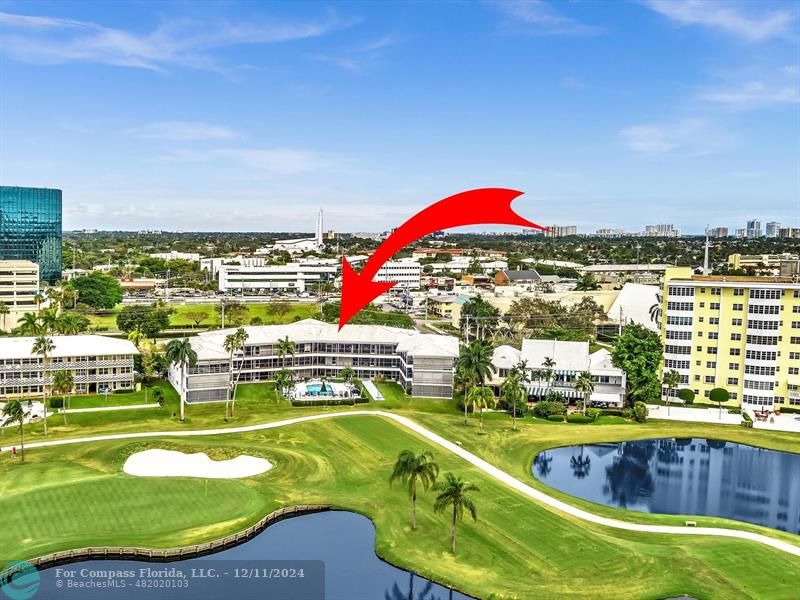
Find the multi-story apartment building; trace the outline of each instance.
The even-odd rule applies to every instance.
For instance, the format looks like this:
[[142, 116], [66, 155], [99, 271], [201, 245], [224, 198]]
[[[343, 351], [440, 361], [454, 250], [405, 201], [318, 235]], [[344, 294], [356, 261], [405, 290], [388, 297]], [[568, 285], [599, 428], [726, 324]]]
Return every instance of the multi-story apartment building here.
[[413, 260], [400, 260], [396, 261], [388, 261], [379, 269], [374, 279], [375, 281], [386, 282], [397, 282], [397, 287], [409, 289], [419, 289], [421, 285], [422, 266], [417, 262]]
[[708, 233], [710, 237], [715, 238], [723, 238], [728, 237], [729, 231], [727, 227], [716, 227], [711, 229], [710, 229]]
[[550, 225], [547, 230], [544, 231], [544, 237], [557, 237], [572, 236], [577, 235], [577, 226], [573, 225]]
[[649, 225], [645, 226], [644, 235], [648, 237], [680, 237], [680, 229], [675, 228], [674, 224], [658, 224], [656, 225]]
[[746, 238], [757, 238], [762, 236], [761, 221], [756, 219], [747, 221], [746, 229]]
[[73, 336], [53, 336], [49, 338], [54, 343], [54, 349], [46, 359], [33, 353], [34, 337], [0, 337], [0, 397], [34, 396], [42, 394], [45, 386], [51, 386], [55, 372], [64, 370], [72, 372], [75, 384], [74, 393], [95, 393], [134, 388], [133, 357], [139, 353], [130, 341], [95, 335], [77, 335]]
[[782, 225], [778, 222], [766, 222], [766, 237], [771, 238], [779, 237], [779, 233]]
[[[234, 330], [220, 330], [202, 333], [189, 339], [198, 357], [196, 365], [184, 372], [175, 364], [171, 369], [168, 377], [187, 403], [225, 401], [228, 391], [228, 379], [231, 368], [240, 373], [240, 382], [267, 381], [280, 369], [286, 368], [294, 372], [296, 378], [337, 377], [342, 368], [351, 367], [359, 380], [380, 377], [396, 381], [412, 396], [452, 398], [453, 389], [454, 364], [460, 350], [457, 337], [420, 333], [414, 330], [370, 325], [348, 325], [339, 331], [337, 325], [307, 319], [292, 324], [244, 327], [249, 336], [241, 351], [235, 353], [232, 361], [223, 346], [225, 337]], [[277, 342], [287, 338], [295, 344], [295, 356], [280, 356]]]
[[16, 324], [20, 315], [35, 308], [35, 297], [39, 290], [39, 268], [37, 264], [26, 260], [0, 260], [0, 300], [8, 310], [8, 314], [0, 315], [0, 331], [10, 331]]
[[683, 386], [693, 389], [699, 402], [707, 401], [711, 390], [718, 387], [727, 389], [730, 394], [729, 404], [761, 410], [788, 405], [800, 405], [800, 283], [782, 277], [735, 277], [694, 275], [691, 268], [669, 268], [665, 276], [662, 311], [662, 340], [665, 346], [663, 370], [675, 369], [681, 374]]

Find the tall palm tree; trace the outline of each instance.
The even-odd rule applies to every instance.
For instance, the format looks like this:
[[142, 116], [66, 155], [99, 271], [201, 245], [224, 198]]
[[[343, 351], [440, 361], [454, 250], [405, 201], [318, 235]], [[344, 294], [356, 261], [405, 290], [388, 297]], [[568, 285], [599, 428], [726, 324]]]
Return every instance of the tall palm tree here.
[[512, 408], [512, 429], [516, 431], [516, 409], [517, 403], [527, 398], [527, 385], [530, 381], [527, 369], [526, 361], [522, 360], [510, 370], [508, 376], [501, 386], [501, 390], [507, 401], [511, 402]]
[[41, 305], [45, 302], [46, 298], [45, 297], [42, 293], [37, 291], [33, 296], [33, 300], [37, 307], [37, 311], [41, 313]]
[[[194, 367], [197, 361], [197, 353], [192, 347], [190, 341], [186, 338], [174, 339], [167, 344], [165, 351], [165, 356], [169, 365], [178, 364], [181, 371], [181, 380], [180, 387], [183, 387], [186, 374], [186, 369]], [[185, 395], [179, 388], [180, 402], [180, 420], [185, 421]]]
[[14, 333], [24, 336], [38, 336], [43, 332], [39, 317], [36, 313], [30, 312], [25, 312], [19, 320], [14, 330]]
[[20, 438], [21, 458], [24, 462], [24, 411], [21, 403], [19, 399], [13, 399], [6, 402], [3, 408], [3, 414], [6, 423], [18, 423]]
[[484, 386], [473, 386], [467, 394], [466, 400], [472, 403], [473, 407], [473, 411], [479, 410], [480, 418], [479, 422], [480, 430], [483, 431], [483, 416], [485, 408], [493, 407], [496, 403], [496, 398], [491, 388]]
[[433, 460], [432, 452], [426, 451], [418, 455], [409, 450], [403, 450], [398, 456], [389, 480], [390, 484], [399, 479], [408, 486], [408, 491], [411, 502], [411, 524], [412, 530], [416, 530], [416, 513], [417, 483], [421, 484], [425, 491], [434, 485], [439, 472], [439, 467]]
[[0, 317], [2, 317], [2, 326], [1, 330], [5, 332], [6, 324], [6, 320], [7, 316], [10, 312], [9, 308], [5, 302], [0, 300]]
[[682, 381], [680, 373], [676, 369], [672, 369], [663, 374], [663, 385], [667, 387], [667, 394], [666, 398], [667, 400], [668, 416], [670, 413], [670, 409], [672, 397], [672, 391], [680, 385]]
[[554, 371], [556, 364], [555, 360], [550, 357], [545, 357], [542, 363], [543, 370], [543, 374], [545, 375], [547, 383], [547, 391], [549, 392], [552, 387], [553, 383], [553, 379]]
[[[59, 394], [68, 398], [71, 394], [74, 386], [74, 378], [72, 372], [67, 370], [59, 370], [53, 374], [53, 388], [54, 392]], [[64, 419], [64, 424], [67, 425], [67, 415], [66, 411], [67, 407], [67, 402], [62, 403], [62, 412]]]
[[576, 378], [574, 386], [575, 390], [583, 395], [583, 414], [585, 415], [591, 401], [591, 396], [595, 389], [595, 385], [590, 372], [584, 371], [579, 374]]
[[234, 352], [238, 349], [239, 345], [237, 337], [234, 333], [226, 335], [223, 344], [224, 350], [229, 353], [228, 389], [227, 389], [225, 405], [225, 420], [228, 421], [229, 407], [233, 389], [233, 380], [234, 376], [233, 359]]
[[47, 412], [48, 408], [47, 399], [47, 383], [49, 360], [55, 348], [53, 341], [49, 338], [45, 336], [38, 336], [34, 341], [32, 349], [32, 353], [42, 358], [43, 368], [42, 366], [43, 380], [43, 403], [44, 413], [43, 417], [44, 427], [44, 435], [47, 436]]
[[57, 328], [58, 322], [58, 316], [56, 309], [53, 308], [42, 311], [40, 314], [40, 321], [43, 328], [46, 333], [52, 335]]
[[62, 306], [63, 298], [63, 294], [58, 288], [52, 287], [47, 289], [46, 296], [55, 303], [55, 308], [57, 313], [61, 310]]
[[275, 387], [280, 393], [285, 395], [290, 387], [293, 386], [293, 373], [291, 370], [282, 368], [275, 373], [274, 377]]
[[288, 335], [283, 339], [278, 340], [277, 348], [279, 357], [282, 359], [282, 366], [286, 369], [286, 356], [290, 356], [295, 357], [296, 347], [294, 342], [289, 340]]
[[[492, 363], [492, 346], [489, 341], [476, 340], [467, 345], [462, 345], [460, 351], [460, 355], [457, 360], [456, 367], [464, 381], [465, 385], [465, 397], [468, 392], [467, 385], [478, 385], [483, 386], [487, 379], [489, 379], [495, 371], [495, 367]], [[465, 424], [467, 424], [467, 418], [466, 399], [465, 402]]]
[[56, 331], [63, 335], [77, 335], [87, 330], [89, 326], [89, 322], [88, 318], [81, 314], [74, 312], [63, 312], [58, 316], [56, 324]]
[[456, 529], [457, 521], [462, 519], [466, 509], [472, 517], [477, 522], [477, 507], [469, 495], [470, 492], [480, 492], [479, 488], [475, 485], [467, 482], [452, 473], [445, 474], [445, 480], [434, 485], [434, 489], [440, 491], [434, 503], [434, 510], [438, 513], [452, 507], [451, 552], [456, 553]]
[[650, 306], [649, 311], [650, 320], [660, 329], [661, 325], [662, 311], [662, 297], [661, 293], [656, 293], [656, 298], [657, 302]]
[[244, 328], [239, 327], [234, 334], [237, 344], [237, 348], [242, 351], [242, 359], [239, 363], [239, 367], [236, 371], [236, 376], [233, 385], [233, 389], [231, 405], [231, 416], [233, 416], [235, 411], [235, 406], [236, 394], [241, 373], [244, 363], [244, 345], [249, 338], [249, 335]]

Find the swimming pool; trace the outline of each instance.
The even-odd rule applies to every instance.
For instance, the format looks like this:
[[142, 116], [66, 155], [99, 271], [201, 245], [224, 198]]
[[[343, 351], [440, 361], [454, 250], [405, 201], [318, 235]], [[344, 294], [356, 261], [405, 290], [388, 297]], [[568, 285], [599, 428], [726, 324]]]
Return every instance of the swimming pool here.
[[305, 393], [302, 395], [311, 396], [330, 396], [334, 394], [334, 389], [332, 385], [326, 382], [311, 382], [305, 384]]

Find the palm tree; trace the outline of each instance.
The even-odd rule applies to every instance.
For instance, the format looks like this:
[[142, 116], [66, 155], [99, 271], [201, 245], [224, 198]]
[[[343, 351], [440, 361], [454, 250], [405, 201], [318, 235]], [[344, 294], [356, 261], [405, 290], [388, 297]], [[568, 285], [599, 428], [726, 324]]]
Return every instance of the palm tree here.
[[547, 383], [547, 387], [548, 393], [552, 387], [554, 370], [556, 363], [554, 359], [550, 357], [545, 357], [542, 363], [543, 370], [542, 372], [545, 376]]
[[58, 321], [58, 317], [57, 313], [55, 309], [49, 309], [41, 312], [40, 317], [40, 321], [44, 331], [51, 335], [57, 329]]
[[285, 395], [290, 387], [293, 386], [293, 373], [291, 370], [282, 368], [276, 372], [274, 376], [275, 386], [280, 392], [280, 393]]
[[581, 291], [588, 291], [597, 289], [600, 287], [597, 281], [591, 273], [585, 273], [581, 275], [576, 284], [576, 290]]
[[[467, 345], [462, 345], [460, 351], [460, 355], [457, 360], [456, 367], [465, 385], [465, 397], [468, 392], [467, 385], [478, 385], [483, 386], [486, 380], [490, 378], [495, 371], [495, 367], [492, 363], [492, 347], [490, 342], [480, 340], [476, 340]], [[467, 402], [465, 399], [465, 424], [467, 424]]]
[[233, 358], [234, 352], [238, 349], [239, 345], [237, 337], [235, 333], [227, 334], [224, 340], [223, 347], [229, 354], [228, 387], [225, 404], [225, 420], [228, 421], [229, 406], [232, 395], [233, 381], [234, 372], [233, 365]]
[[350, 383], [351, 381], [356, 375], [355, 371], [350, 366], [346, 366], [340, 371], [339, 375], [346, 383]]
[[2, 318], [2, 327], [0, 330], [5, 331], [6, 325], [6, 320], [7, 316], [10, 312], [9, 308], [5, 302], [0, 300], [0, 315]]
[[[244, 365], [244, 344], [249, 339], [249, 335], [244, 328], [239, 327], [234, 334], [238, 349], [242, 350], [242, 359], [239, 363], [239, 367], [236, 371], [236, 376], [233, 385], [230, 416], [233, 417], [235, 410], [236, 393], [242, 369]], [[233, 368], [233, 364], [231, 364], [231, 368]]]
[[17, 422], [19, 427], [20, 440], [21, 456], [22, 461], [24, 461], [24, 412], [20, 400], [16, 399], [12, 399], [5, 403], [2, 414], [5, 418], [5, 422], [10, 423]]
[[139, 349], [141, 341], [147, 337], [144, 333], [143, 333], [137, 328], [129, 332], [127, 339], [133, 343], [137, 349]]
[[56, 324], [56, 331], [63, 335], [76, 335], [87, 330], [89, 326], [89, 319], [83, 315], [73, 312], [64, 312], [58, 316]]
[[400, 480], [407, 485], [411, 504], [411, 524], [412, 530], [416, 530], [416, 514], [417, 482], [421, 483], [425, 491], [434, 485], [439, 472], [439, 467], [433, 460], [432, 454], [427, 450], [416, 456], [411, 450], [403, 450], [398, 456], [389, 481], [391, 485], [396, 480]]
[[578, 479], [584, 479], [589, 473], [591, 465], [590, 457], [583, 454], [584, 448], [582, 444], [580, 448], [580, 453], [578, 457], [572, 456], [570, 459], [570, 466], [573, 472], [573, 475]]
[[527, 389], [526, 384], [530, 381], [527, 369], [526, 361], [522, 360], [510, 370], [508, 376], [501, 386], [501, 390], [507, 401], [511, 402], [512, 408], [512, 429], [516, 431], [516, 407], [518, 402], [526, 399], [527, 395]]
[[661, 325], [662, 309], [662, 296], [660, 292], [656, 294], [656, 303], [650, 306], [649, 310], [649, 314], [651, 321], [655, 323], [660, 330]]
[[434, 485], [434, 489], [441, 491], [434, 503], [434, 510], [438, 513], [452, 506], [451, 552], [456, 553], [456, 529], [457, 521], [462, 519], [465, 510], [469, 512], [475, 522], [477, 519], [477, 509], [468, 492], [480, 492], [479, 488], [475, 485], [467, 482], [452, 473], [446, 473], [445, 480]]
[[62, 309], [63, 293], [56, 288], [52, 287], [47, 289], [46, 294], [47, 297], [52, 300], [55, 305], [56, 313], [57, 313]]
[[294, 358], [296, 349], [294, 342], [290, 341], [288, 335], [283, 339], [279, 339], [277, 345], [278, 355], [282, 360], [284, 369], [286, 366], [286, 356], [290, 355]]
[[590, 372], [584, 371], [579, 374], [576, 378], [574, 386], [575, 390], [583, 395], [583, 414], [585, 415], [591, 401], [591, 396], [595, 389], [595, 385]]
[[37, 311], [41, 313], [41, 306], [45, 301], [45, 297], [42, 293], [37, 291], [33, 296], [33, 300], [37, 307]]
[[180, 339], [173, 339], [166, 345], [165, 354], [167, 361], [170, 366], [176, 364], [180, 366], [181, 372], [181, 382], [179, 387], [180, 401], [180, 420], [185, 421], [184, 406], [186, 393], [183, 393], [180, 388], [183, 387], [186, 374], [186, 369], [194, 367], [197, 361], [197, 353], [192, 347], [190, 341], [186, 338]]
[[47, 436], [47, 376], [48, 378], [47, 367], [49, 364], [49, 359], [55, 347], [53, 341], [49, 338], [45, 336], [38, 336], [34, 341], [32, 349], [32, 353], [41, 357], [43, 365], [42, 371], [43, 375], [43, 403], [44, 413], [43, 417], [44, 427], [44, 435]]
[[672, 369], [663, 374], [663, 385], [667, 387], [667, 400], [668, 416], [670, 413], [670, 409], [672, 397], [672, 391], [682, 383], [682, 379], [680, 374], [676, 369]]
[[40, 323], [39, 317], [36, 313], [30, 312], [25, 312], [19, 320], [14, 330], [18, 335], [27, 336], [39, 336], [42, 332], [42, 327]]
[[493, 407], [496, 403], [496, 398], [491, 388], [484, 386], [476, 386], [471, 388], [465, 399], [473, 404], [473, 411], [478, 410], [480, 411], [480, 418], [479, 422], [480, 430], [483, 431], [483, 416], [485, 408]]
[[[60, 370], [55, 372], [53, 378], [53, 390], [60, 395], [65, 396], [70, 396], [74, 386], [74, 378], [72, 372], [67, 370]], [[62, 412], [64, 419], [64, 424], [67, 425], [67, 415], [66, 411], [67, 407], [67, 403], [65, 401], [62, 405]]]

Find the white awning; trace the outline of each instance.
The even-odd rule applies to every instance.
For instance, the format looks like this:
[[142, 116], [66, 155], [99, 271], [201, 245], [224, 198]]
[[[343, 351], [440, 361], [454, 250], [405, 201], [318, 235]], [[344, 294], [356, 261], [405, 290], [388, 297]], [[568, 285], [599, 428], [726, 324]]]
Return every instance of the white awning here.
[[623, 400], [621, 394], [605, 393], [600, 392], [596, 392], [591, 395], [591, 403], [600, 402], [611, 403], [619, 405], [622, 405]]

